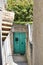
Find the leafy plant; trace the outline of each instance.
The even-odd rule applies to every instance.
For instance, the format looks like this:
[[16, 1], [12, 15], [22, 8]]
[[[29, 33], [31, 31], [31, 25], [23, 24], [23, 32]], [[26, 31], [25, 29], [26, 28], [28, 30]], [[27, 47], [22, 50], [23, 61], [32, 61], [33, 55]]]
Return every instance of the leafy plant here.
[[16, 22], [20, 21], [18, 22], [24, 22], [22, 21], [27, 22], [32, 22], [33, 20], [33, 1], [31, 0], [8, 0], [7, 9], [7, 10], [14, 11], [15, 12], [15, 16], [14, 21]]

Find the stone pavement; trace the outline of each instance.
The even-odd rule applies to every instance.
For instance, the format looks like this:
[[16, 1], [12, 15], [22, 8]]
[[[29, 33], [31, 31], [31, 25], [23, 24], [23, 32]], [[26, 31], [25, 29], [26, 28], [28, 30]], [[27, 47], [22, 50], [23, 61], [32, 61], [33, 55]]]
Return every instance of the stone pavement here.
[[18, 65], [28, 65], [27, 62], [20, 62], [18, 63], [16, 64]]
[[18, 56], [14, 56], [13, 61], [11, 61], [11, 55], [9, 58], [9, 65], [28, 65], [27, 61], [25, 57], [24, 55], [24, 57], [20, 55]]
[[27, 62], [26, 56], [24, 55], [13, 55], [12, 58], [13, 56], [13, 61], [16, 62]]
[[13, 61], [18, 65], [28, 65], [27, 62], [26, 56], [24, 55], [14, 55], [13, 57]]

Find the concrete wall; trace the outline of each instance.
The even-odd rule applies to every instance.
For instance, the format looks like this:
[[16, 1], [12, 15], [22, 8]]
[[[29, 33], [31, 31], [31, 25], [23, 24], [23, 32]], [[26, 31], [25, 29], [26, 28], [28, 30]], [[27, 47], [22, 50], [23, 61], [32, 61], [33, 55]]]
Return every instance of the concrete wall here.
[[34, 18], [33, 21], [34, 19], [33, 24], [33, 65], [43, 65], [43, 0], [34, 0], [34, 13], [33, 11], [34, 15]]

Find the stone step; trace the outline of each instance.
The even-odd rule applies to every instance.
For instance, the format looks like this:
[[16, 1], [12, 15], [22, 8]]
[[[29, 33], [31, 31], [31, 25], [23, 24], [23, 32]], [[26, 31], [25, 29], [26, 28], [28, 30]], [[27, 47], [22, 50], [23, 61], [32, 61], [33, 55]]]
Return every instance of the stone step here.
[[[11, 29], [13, 22], [15, 13], [14, 15], [14, 12], [3, 10], [2, 13], [3, 14], [2, 17], [2, 40], [4, 40], [8, 34]], [[6, 35], [6, 36], [5, 37], [5, 35]]]
[[3, 33], [7, 34], [10, 32], [8, 31], [3, 31], [2, 29], [2, 34], [5, 34]]
[[16, 55], [14, 56], [13, 57], [13, 61], [16, 62], [27, 62], [26, 56], [24, 55]]
[[11, 29], [11, 27], [9, 26], [2, 26], [2, 28], [6, 29], [4, 28], [8, 29]]
[[13, 23], [12, 22], [4, 21], [2, 23], [3, 26], [12, 26]]
[[4, 41], [8, 34], [11, 29], [13, 23], [12, 22], [4, 21], [2, 23], [2, 40]]
[[19, 62], [15, 64], [19, 65], [28, 65], [28, 63], [26, 62]]
[[3, 35], [2, 38], [6, 38], [7, 37]]

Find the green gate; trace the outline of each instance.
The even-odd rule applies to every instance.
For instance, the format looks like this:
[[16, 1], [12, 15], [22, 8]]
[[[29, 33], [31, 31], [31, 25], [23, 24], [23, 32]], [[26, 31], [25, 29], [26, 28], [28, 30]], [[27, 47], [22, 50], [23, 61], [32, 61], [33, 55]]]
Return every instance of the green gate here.
[[25, 54], [26, 46], [26, 33], [24, 32], [14, 32], [13, 35], [13, 43], [14, 53], [17, 54]]

